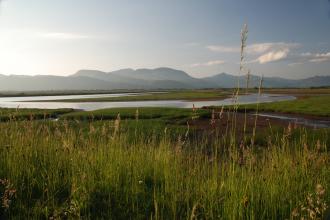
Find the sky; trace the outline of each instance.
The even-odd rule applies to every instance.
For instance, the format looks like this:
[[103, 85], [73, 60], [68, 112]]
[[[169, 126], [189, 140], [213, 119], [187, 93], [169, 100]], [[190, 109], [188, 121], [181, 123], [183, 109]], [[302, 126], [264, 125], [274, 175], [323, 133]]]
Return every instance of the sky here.
[[244, 24], [248, 24], [248, 36], [245, 54], [245, 66], [250, 69], [252, 74], [259, 75], [292, 78], [302, 78], [318, 75], [330, 75], [330, 0], [138, 0], [19, 0], [2, 0], [0, 7], [0, 74], [10, 74], [33, 75], [39, 74], [70, 75], [81, 69], [95, 69], [108, 72], [124, 68], [147, 68], [168, 67], [183, 70], [195, 77], [204, 77], [224, 72], [232, 74], [239, 74], [240, 47], [240, 33]]

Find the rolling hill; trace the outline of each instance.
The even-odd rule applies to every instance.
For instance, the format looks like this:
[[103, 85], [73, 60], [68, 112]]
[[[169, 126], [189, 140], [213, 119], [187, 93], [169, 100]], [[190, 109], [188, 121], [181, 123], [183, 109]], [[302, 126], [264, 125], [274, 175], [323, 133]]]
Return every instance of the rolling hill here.
[[[126, 90], [133, 89], [143, 89], [147, 90], [166, 89], [187, 89], [210, 88], [228, 88], [237, 87], [238, 79], [242, 88], [246, 86], [246, 76], [237, 76], [225, 73], [221, 73], [210, 77], [200, 78], [195, 78], [183, 71], [164, 67], [153, 69], [123, 69], [111, 72], [104, 72], [96, 70], [81, 70], [69, 76], [39, 75], [34, 76], [12, 75], [0, 75], [0, 91], [26, 91], [49, 90], [113, 90], [122, 89]], [[282, 87], [286, 88], [293, 87], [311, 87], [330, 86], [330, 76], [315, 76], [308, 78], [295, 80], [276, 77], [264, 77], [263, 86], [269, 88], [277, 88]], [[259, 85], [260, 77], [251, 74], [249, 87], [256, 87]]]

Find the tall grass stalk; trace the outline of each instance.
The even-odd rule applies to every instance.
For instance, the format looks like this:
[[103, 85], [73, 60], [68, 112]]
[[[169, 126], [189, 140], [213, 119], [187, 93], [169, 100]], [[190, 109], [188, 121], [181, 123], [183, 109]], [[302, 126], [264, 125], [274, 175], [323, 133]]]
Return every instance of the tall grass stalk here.
[[[237, 87], [234, 91], [233, 96], [233, 107], [231, 128], [231, 132], [232, 136], [231, 140], [236, 140], [237, 120], [237, 111], [239, 107], [239, 103], [240, 85], [240, 79], [241, 75], [244, 71], [245, 53], [245, 51], [247, 43], [248, 27], [245, 23], [241, 31], [240, 40], [240, 59], [239, 74], [237, 78]], [[235, 146], [235, 142], [231, 144]], [[245, 127], [245, 123], [244, 121], [244, 125]]]
[[259, 111], [259, 107], [260, 101], [259, 101], [262, 94], [263, 77], [263, 75], [260, 79], [259, 83], [258, 92], [258, 98], [256, 110], [255, 115], [254, 125], [253, 129], [253, 133], [251, 141], [251, 145], [254, 146], [255, 139], [256, 135], [257, 123]]

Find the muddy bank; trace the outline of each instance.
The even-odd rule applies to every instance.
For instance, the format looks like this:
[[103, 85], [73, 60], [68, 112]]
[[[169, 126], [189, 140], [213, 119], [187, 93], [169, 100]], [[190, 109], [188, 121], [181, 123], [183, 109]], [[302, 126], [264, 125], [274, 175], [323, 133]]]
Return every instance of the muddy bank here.
[[214, 120], [210, 119], [199, 119], [189, 120], [189, 124], [193, 127], [200, 129], [206, 130], [216, 128], [224, 131], [233, 127], [237, 128], [235, 129], [238, 133], [242, 133], [245, 129], [247, 134], [252, 133], [254, 127], [256, 126], [257, 130], [261, 131], [273, 127], [280, 127], [287, 128], [289, 125], [293, 127], [304, 127], [317, 129], [330, 128], [330, 117], [323, 117], [307, 115], [299, 114], [291, 114], [268, 112], [259, 112], [257, 116], [254, 112], [243, 113], [237, 112], [235, 117], [232, 113], [223, 112], [220, 119], [220, 111], [215, 111], [214, 116]]

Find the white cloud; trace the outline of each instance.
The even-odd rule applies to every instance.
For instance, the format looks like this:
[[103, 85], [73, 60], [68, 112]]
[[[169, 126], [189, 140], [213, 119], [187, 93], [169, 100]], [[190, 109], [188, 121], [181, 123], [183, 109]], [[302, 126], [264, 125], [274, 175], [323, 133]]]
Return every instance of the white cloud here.
[[[260, 54], [276, 50], [292, 49], [300, 47], [300, 44], [296, 43], [275, 42], [268, 42], [266, 43], [260, 43], [248, 45], [246, 48], [246, 52], [250, 54]], [[214, 45], [210, 45], [206, 47], [206, 48], [211, 51], [216, 52], [225, 52], [229, 53], [236, 52], [240, 52], [240, 47], [238, 46], [232, 46]]]
[[203, 63], [197, 63], [191, 64], [191, 67], [196, 67], [207, 66], [211, 66], [223, 64], [226, 62], [223, 60], [212, 60], [214, 61], [210, 61]]
[[302, 57], [306, 59], [310, 62], [317, 63], [326, 62], [330, 62], [330, 52], [326, 53], [305, 53], [301, 54], [301, 58]]
[[[247, 61], [247, 63], [258, 63], [263, 64], [271, 62], [278, 61], [282, 60], [288, 57], [292, 49], [295, 49], [300, 47], [301, 45], [298, 43], [275, 42], [274, 42], [268, 42], [264, 43], [260, 43], [249, 45], [246, 48], [246, 53], [252, 56], [256, 56], [258, 57], [251, 61]], [[219, 45], [211, 45], [209, 46], [205, 47], [211, 51], [215, 52], [230, 53], [237, 53], [240, 51], [240, 47], [231, 47]]]
[[295, 49], [301, 46], [300, 44], [296, 43], [275, 42], [269, 42], [267, 43], [263, 43], [253, 44], [249, 46], [247, 46], [247, 52], [251, 54], [260, 54], [270, 52], [281, 51]]
[[275, 43], [266, 43], [254, 44], [250, 46], [248, 46], [247, 51], [248, 53], [252, 54], [259, 55], [255, 60], [251, 61], [250, 62], [250, 63], [257, 62], [261, 64], [283, 60], [289, 57], [291, 50], [294, 49], [299, 48], [301, 45], [297, 43], [273, 42]]
[[285, 59], [288, 55], [290, 51], [289, 49], [282, 49], [284, 50], [271, 51], [264, 54], [258, 57], [258, 58], [255, 60], [261, 64], [277, 61]]
[[56, 39], [64, 40], [81, 39], [85, 39], [90, 38], [89, 36], [85, 35], [77, 34], [73, 33], [59, 32], [51, 32], [47, 33], [40, 33], [39, 36], [43, 38]]
[[290, 60], [295, 61], [292, 63], [287, 64], [290, 66], [294, 66], [303, 64], [307, 62], [314, 63], [330, 62], [330, 52], [324, 53], [314, 53], [306, 52], [308, 53], [295, 54], [290, 56]]

